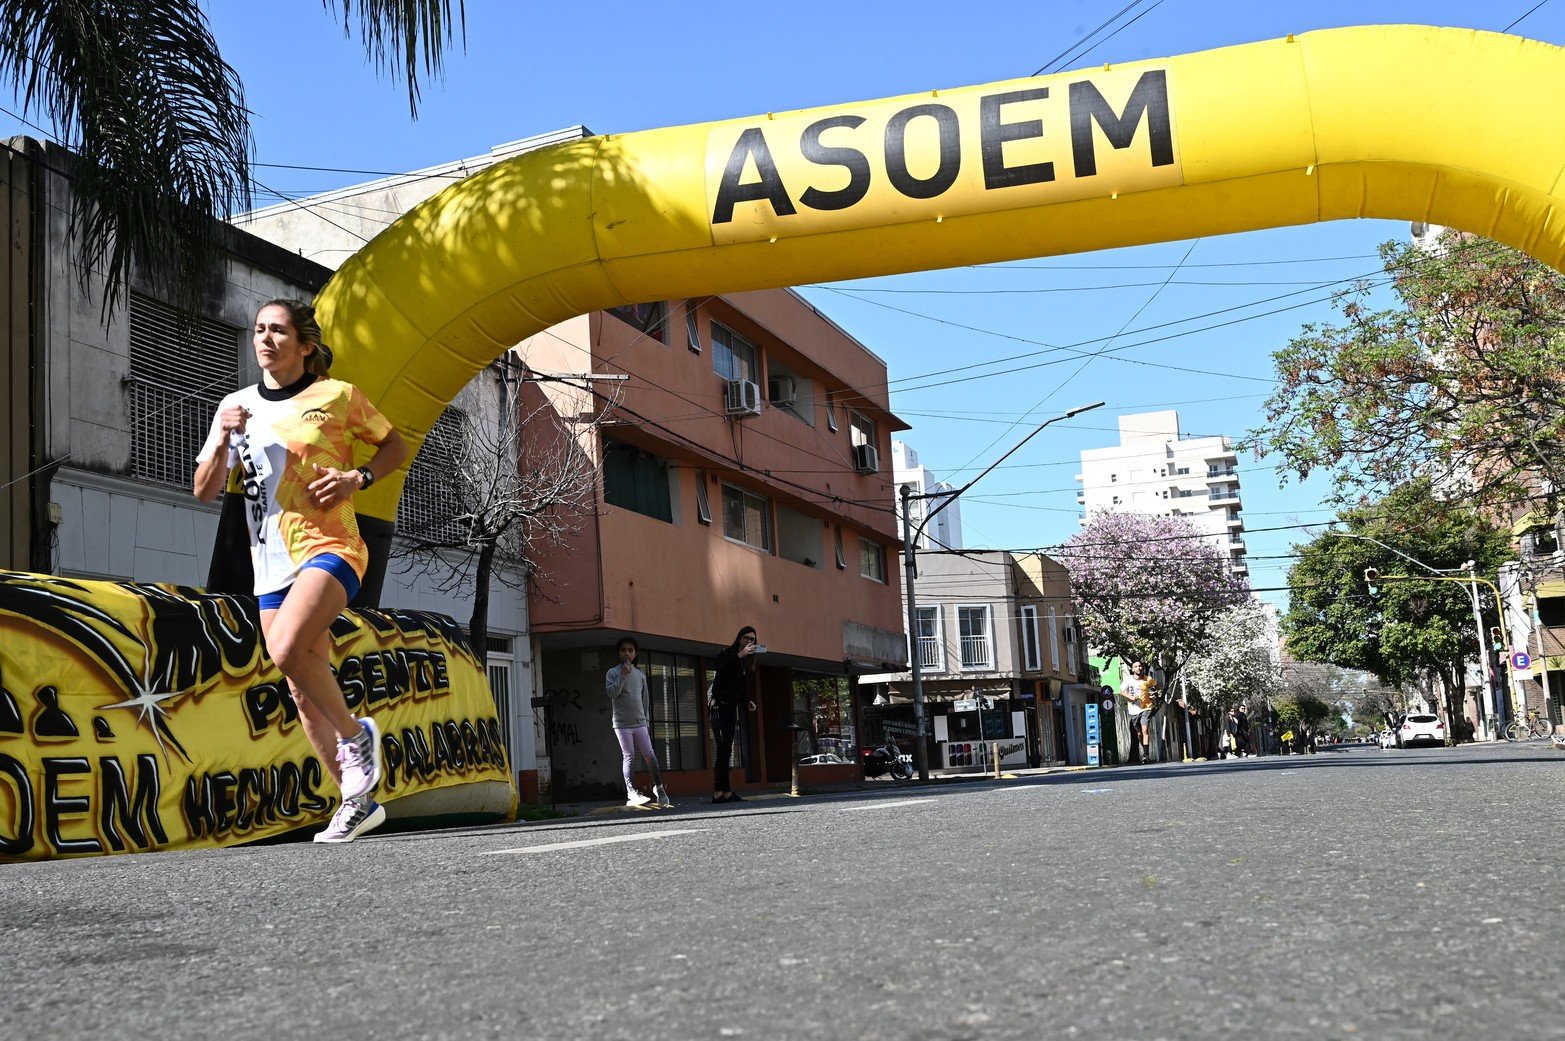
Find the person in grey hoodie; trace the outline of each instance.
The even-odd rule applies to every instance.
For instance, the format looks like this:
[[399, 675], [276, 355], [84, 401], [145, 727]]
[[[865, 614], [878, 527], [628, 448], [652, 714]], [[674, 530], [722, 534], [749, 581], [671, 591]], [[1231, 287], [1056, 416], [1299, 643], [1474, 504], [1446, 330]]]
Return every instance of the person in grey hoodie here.
[[[671, 808], [673, 804], [662, 781], [659, 764], [651, 742], [647, 707], [647, 688], [645, 674], [634, 665], [639, 649], [634, 638], [625, 635], [617, 644], [620, 662], [607, 672], [605, 679], [606, 695], [611, 702], [613, 728], [622, 752], [622, 771], [627, 794], [627, 806], [640, 807], [655, 801], [660, 807]], [[633, 762], [638, 751], [651, 772], [654, 796], [650, 798], [635, 787], [633, 780]]]

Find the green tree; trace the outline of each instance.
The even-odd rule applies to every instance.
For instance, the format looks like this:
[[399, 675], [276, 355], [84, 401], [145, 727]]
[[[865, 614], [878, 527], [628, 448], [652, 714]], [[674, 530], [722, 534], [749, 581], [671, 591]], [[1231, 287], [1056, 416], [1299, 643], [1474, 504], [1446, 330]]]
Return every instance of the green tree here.
[[1309, 325], [1286, 348], [1273, 354], [1280, 385], [1267, 402], [1267, 426], [1248, 435], [1257, 451], [1282, 456], [1284, 471], [1302, 479], [1319, 469], [1331, 472], [1340, 502], [1382, 492], [1413, 473], [1433, 476], [1443, 487], [1464, 486], [1490, 502], [1525, 499], [1544, 477], [1557, 489], [1565, 484], [1565, 278], [1514, 249], [1447, 231], [1432, 249], [1405, 242], [1387, 242], [1380, 248], [1398, 303], [1382, 311], [1371, 308], [1374, 285], [1366, 281], [1339, 295], [1343, 324]]
[[[221, 54], [197, 0], [0, 0], [0, 78], [19, 99], [25, 116], [35, 113], [52, 122], [54, 137], [74, 154], [72, 224], [79, 246], [78, 262], [84, 281], [88, 271], [100, 267], [107, 279], [102, 308], [107, 318], [123, 298], [132, 268], [166, 291], [176, 306], [193, 313], [216, 263], [220, 220], [249, 206], [252, 138], [241, 82]], [[415, 115], [421, 74], [439, 75], [446, 43], [465, 28], [463, 0], [321, 0], [325, 10], [341, 17], [345, 34], [360, 36], [376, 69], [405, 79]], [[286, 29], [278, 26], [264, 38], [283, 60], [290, 60]], [[265, 7], [257, 7], [258, 29], [267, 30]]]
[[[1290, 607], [1282, 622], [1283, 633], [1293, 657], [1371, 672], [1386, 686], [1397, 688], [1434, 677], [1454, 696], [1462, 689], [1465, 662], [1477, 654], [1469, 587], [1462, 583], [1441, 581], [1406, 558], [1412, 557], [1433, 569], [1456, 571], [1470, 559], [1481, 573], [1494, 570], [1510, 556], [1508, 538], [1473, 508], [1436, 499], [1427, 480], [1401, 486], [1374, 504], [1340, 512], [1337, 531], [1323, 533], [1307, 544], [1295, 547], [1300, 559], [1289, 571]], [[1366, 568], [1375, 568], [1383, 577], [1374, 593], [1363, 575]], [[1461, 715], [1459, 703], [1447, 707], [1452, 719]]]

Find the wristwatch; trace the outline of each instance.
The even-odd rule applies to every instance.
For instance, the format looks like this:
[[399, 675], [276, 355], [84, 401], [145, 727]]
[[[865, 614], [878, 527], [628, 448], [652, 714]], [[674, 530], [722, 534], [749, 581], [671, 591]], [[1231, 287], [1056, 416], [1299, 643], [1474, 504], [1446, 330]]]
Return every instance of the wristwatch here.
[[362, 479], [361, 490], [370, 488], [375, 480], [375, 476], [368, 466], [358, 468], [357, 472], [361, 475]]

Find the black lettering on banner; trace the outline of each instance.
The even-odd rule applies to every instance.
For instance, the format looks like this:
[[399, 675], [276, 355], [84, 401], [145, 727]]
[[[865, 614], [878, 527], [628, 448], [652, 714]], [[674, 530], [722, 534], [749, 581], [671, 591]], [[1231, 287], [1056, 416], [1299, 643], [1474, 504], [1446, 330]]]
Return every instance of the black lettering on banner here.
[[[712, 220], [713, 225], [732, 222], [734, 207], [740, 202], [769, 201], [776, 216], [791, 216], [797, 212], [788, 194], [760, 127], [750, 127], [743, 132], [731, 153], [718, 187]], [[741, 183], [747, 160], [753, 160], [759, 177], [757, 181]]]
[[382, 740], [382, 748], [385, 777], [385, 782], [388, 789], [397, 787], [398, 772], [403, 762], [403, 756], [401, 743], [393, 733], [386, 733]]
[[249, 793], [254, 789], [258, 796], [262, 785], [257, 771], [251, 767], [239, 770], [235, 784], [235, 813], [233, 827], [235, 831], [244, 832], [250, 830], [254, 824], [258, 823], [258, 815]]
[[381, 654], [372, 652], [364, 655], [362, 659], [362, 668], [368, 695], [368, 704], [373, 705], [384, 702], [387, 697], [386, 675]]
[[410, 778], [415, 775], [426, 780], [433, 776], [436, 769], [429, 744], [421, 728], [405, 728], [402, 733], [406, 767], [405, 776]]
[[217, 831], [226, 832], [232, 829], [237, 807], [236, 796], [237, 779], [231, 771], [222, 771], [208, 776], [210, 797], [213, 815], [217, 823]]
[[61, 779], [68, 776], [91, 773], [89, 761], [84, 757], [57, 758], [47, 757], [43, 759], [44, 775], [44, 789], [43, 793], [45, 837], [56, 853], [102, 853], [102, 842], [95, 837], [80, 839], [66, 839], [60, 831], [65, 815], [84, 815], [90, 813], [90, 798], [86, 796], [65, 796], [60, 793]]
[[487, 734], [492, 745], [497, 751], [496, 764], [509, 775], [509, 768], [508, 753], [498, 719], [493, 717], [481, 721], [481, 726]]
[[438, 652], [431, 652], [431, 661], [433, 668], [433, 680], [434, 690], [441, 692], [448, 692], [450, 688], [450, 681], [447, 668], [447, 660], [445, 654]]
[[299, 764], [286, 762], [274, 768], [276, 779], [274, 797], [275, 812], [281, 817], [291, 819], [299, 814], [302, 787]]
[[470, 721], [463, 720], [460, 725], [460, 732], [463, 746], [466, 753], [466, 765], [476, 767], [488, 761], [489, 757], [481, 747], [478, 734]]
[[243, 695], [242, 702], [252, 736], [257, 736], [264, 732], [279, 714], [282, 718], [282, 729], [286, 730], [299, 719], [298, 707], [282, 683], [264, 683], [248, 688]]
[[193, 775], [186, 779], [183, 801], [183, 809], [187, 830], [192, 839], [198, 839], [210, 834], [216, 835], [218, 829], [212, 803], [210, 779], [207, 775], [197, 776]]
[[336, 673], [336, 677], [350, 710], [355, 709], [364, 702], [366, 695], [362, 660], [356, 656], [344, 659]]
[[[895, 189], [908, 198], [927, 199], [938, 196], [950, 188], [959, 174], [961, 163], [959, 117], [949, 106], [931, 103], [912, 106], [897, 113], [889, 119], [885, 132], [885, 153], [888, 179]], [[907, 167], [906, 136], [909, 123], [920, 116], [935, 119], [938, 135], [938, 164], [934, 173], [926, 179], [915, 178]]]
[[864, 199], [871, 185], [871, 171], [869, 161], [862, 151], [849, 147], [829, 146], [822, 143], [821, 136], [825, 130], [837, 128], [855, 129], [865, 122], [865, 118], [855, 115], [843, 115], [823, 119], [812, 124], [803, 131], [800, 144], [801, 154], [805, 160], [818, 165], [832, 165], [844, 167], [850, 174], [848, 183], [844, 188], [828, 191], [811, 186], [800, 195], [800, 203], [813, 209], [827, 211], [845, 209]]
[[13, 788], [12, 804], [15, 808], [15, 819], [11, 821], [0, 821], [0, 854], [11, 856], [20, 856], [28, 852], [34, 845], [34, 794], [29, 775], [24, 765], [17, 759], [8, 755], [0, 754], [0, 780], [9, 779]]
[[454, 720], [447, 720], [442, 724], [436, 724], [437, 728], [444, 730], [451, 761], [456, 772], [464, 772], [467, 767], [467, 756], [461, 733]]
[[1089, 80], [1072, 83], [1069, 90], [1069, 102], [1074, 170], [1077, 177], [1094, 176], [1097, 172], [1093, 124], [1097, 124], [1114, 149], [1129, 147], [1142, 120], [1147, 122], [1151, 163], [1153, 167], [1173, 165], [1171, 119], [1165, 71], [1151, 70], [1143, 73], [1131, 94], [1121, 115], [1116, 115], [1108, 102]]
[[393, 649], [380, 654], [380, 662], [384, 672], [384, 685], [388, 698], [394, 698], [411, 690], [409, 667], [405, 653], [398, 649]]
[[982, 160], [986, 190], [1047, 182], [1055, 180], [1054, 163], [1044, 162], [1007, 168], [1004, 161], [1003, 147], [1007, 142], [1044, 137], [1043, 119], [1025, 120], [1013, 123], [1002, 123], [1004, 105], [1046, 99], [1050, 93], [1045, 86], [985, 96], [980, 99], [980, 131]]
[[450, 767], [452, 760], [452, 753], [447, 741], [444, 728], [438, 722], [431, 725], [430, 730], [432, 753], [432, 767], [434, 772], [441, 772], [446, 770]]
[[325, 810], [332, 804], [330, 798], [321, 794], [319, 788], [326, 776], [321, 763], [315, 756], [309, 756], [303, 763], [302, 793], [300, 801], [300, 809], [317, 813]]
[[99, 757], [100, 783], [99, 818], [100, 830], [114, 851], [123, 852], [129, 843], [142, 850], [150, 849], [149, 835], [159, 843], [166, 845], [169, 841], [160, 819], [158, 807], [161, 788], [157, 757], [150, 753], [136, 756], [136, 781], [133, 795], [124, 766], [116, 756]]

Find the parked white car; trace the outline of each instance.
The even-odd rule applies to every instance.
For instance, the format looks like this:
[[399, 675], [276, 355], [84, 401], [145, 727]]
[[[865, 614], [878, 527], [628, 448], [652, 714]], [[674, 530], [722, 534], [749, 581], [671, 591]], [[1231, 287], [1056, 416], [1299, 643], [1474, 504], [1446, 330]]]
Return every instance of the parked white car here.
[[1425, 713], [1412, 713], [1403, 717], [1396, 732], [1397, 747], [1406, 748], [1416, 744], [1430, 744], [1445, 746], [1446, 736], [1443, 724], [1436, 715]]
[[1379, 731], [1375, 738], [1375, 742], [1381, 750], [1396, 748], [1396, 732], [1387, 728]]

